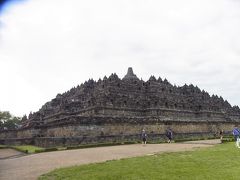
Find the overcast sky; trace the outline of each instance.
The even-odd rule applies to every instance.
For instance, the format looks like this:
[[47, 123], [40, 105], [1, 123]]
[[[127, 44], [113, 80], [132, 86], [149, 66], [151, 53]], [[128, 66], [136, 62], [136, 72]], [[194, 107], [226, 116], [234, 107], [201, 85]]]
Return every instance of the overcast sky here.
[[5, 6], [0, 14], [0, 110], [7, 110], [15, 115], [20, 116], [36, 111], [45, 103], [55, 97], [58, 93], [62, 93], [90, 78], [97, 79], [115, 72], [122, 78], [126, 73], [128, 66], [132, 67], [137, 76], [146, 80], [152, 75], [168, 79], [171, 83], [181, 86], [185, 84], [194, 84], [212, 94], [216, 94], [226, 99], [233, 105], [240, 105], [240, 1], [234, 0], [180, 0], [161, 1], [157, 0], [74, 0], [26, 0], [16, 4]]

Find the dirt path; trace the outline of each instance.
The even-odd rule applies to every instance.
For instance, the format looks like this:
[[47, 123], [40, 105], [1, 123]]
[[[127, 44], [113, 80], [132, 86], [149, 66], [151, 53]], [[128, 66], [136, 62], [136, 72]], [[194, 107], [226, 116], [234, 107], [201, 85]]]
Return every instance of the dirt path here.
[[0, 149], [0, 160], [5, 159], [7, 159], [19, 157], [25, 155], [25, 154], [15, 150], [11, 149]]
[[[64, 151], [60, 151], [45, 153], [36, 154], [19, 157], [16, 158], [0, 159], [0, 180], [30, 180], [35, 179], [42, 174], [46, 173], [56, 168], [64, 167], [83, 164], [93, 163], [98, 162], [102, 162], [108, 160], [119, 159], [123, 158], [139, 156], [156, 153], [167, 152], [171, 152], [191, 150], [195, 148], [205, 147], [209, 147], [219, 143], [219, 140], [206, 140], [202, 141], [196, 141], [180, 143], [166, 144], [148, 144], [144, 146], [140, 144], [128, 145], [115, 146], [109, 147], [102, 147], [83, 149]], [[3, 152], [0, 150], [0, 154]]]

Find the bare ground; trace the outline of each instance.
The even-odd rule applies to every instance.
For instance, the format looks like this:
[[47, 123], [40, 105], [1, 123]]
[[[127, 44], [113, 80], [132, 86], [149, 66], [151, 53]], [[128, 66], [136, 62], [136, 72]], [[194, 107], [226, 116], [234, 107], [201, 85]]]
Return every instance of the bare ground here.
[[24, 153], [11, 149], [0, 149], [0, 160], [5, 159], [14, 158], [19, 157], [25, 155]]
[[25, 156], [19, 156], [19, 152], [9, 149], [0, 149], [0, 180], [32, 180], [37, 179], [37, 177], [54, 169], [64, 167], [91, 163], [102, 162], [109, 160], [113, 160], [131, 157], [141, 156], [151, 154], [159, 153], [164, 152], [168, 152], [187, 151], [195, 149], [195, 148], [210, 147], [219, 143], [219, 140], [205, 140], [201, 141], [195, 141], [179, 143], [165, 144], [151, 144], [143, 145], [139, 144], [104, 147], [91, 148], [83, 149], [51, 152], [45, 153], [34, 154]]

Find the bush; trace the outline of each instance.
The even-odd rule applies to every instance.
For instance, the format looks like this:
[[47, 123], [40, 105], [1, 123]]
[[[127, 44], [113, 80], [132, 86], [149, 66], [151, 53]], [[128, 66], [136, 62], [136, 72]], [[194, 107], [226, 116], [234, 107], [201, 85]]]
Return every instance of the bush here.
[[0, 149], [10, 148], [8, 146], [4, 145], [0, 145]]
[[45, 149], [40, 147], [29, 145], [21, 145], [19, 146], [10, 146], [10, 148], [12, 148], [21, 152], [31, 154], [31, 153], [35, 153], [38, 149], [39, 150]]
[[234, 138], [230, 137], [232, 138], [224, 138], [222, 139], [222, 143], [234, 142], [235, 141]]
[[57, 151], [59, 150], [55, 147], [50, 147], [52, 148], [47, 148], [46, 147], [45, 152], [55, 151]]
[[23, 149], [16, 146], [15, 146], [11, 147], [11, 148], [16, 150], [27, 154], [28, 152], [28, 150], [27, 149]]
[[35, 153], [40, 153], [45, 152], [45, 149], [37, 149], [36, 148]]

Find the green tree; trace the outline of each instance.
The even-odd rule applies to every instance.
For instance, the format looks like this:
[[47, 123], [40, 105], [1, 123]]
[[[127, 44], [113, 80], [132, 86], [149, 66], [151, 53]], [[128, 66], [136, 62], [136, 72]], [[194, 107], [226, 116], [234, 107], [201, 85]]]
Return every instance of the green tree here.
[[7, 129], [16, 129], [20, 126], [21, 120], [21, 118], [19, 117], [14, 116], [9, 113], [11, 112], [5, 111], [0, 111], [0, 130]]

